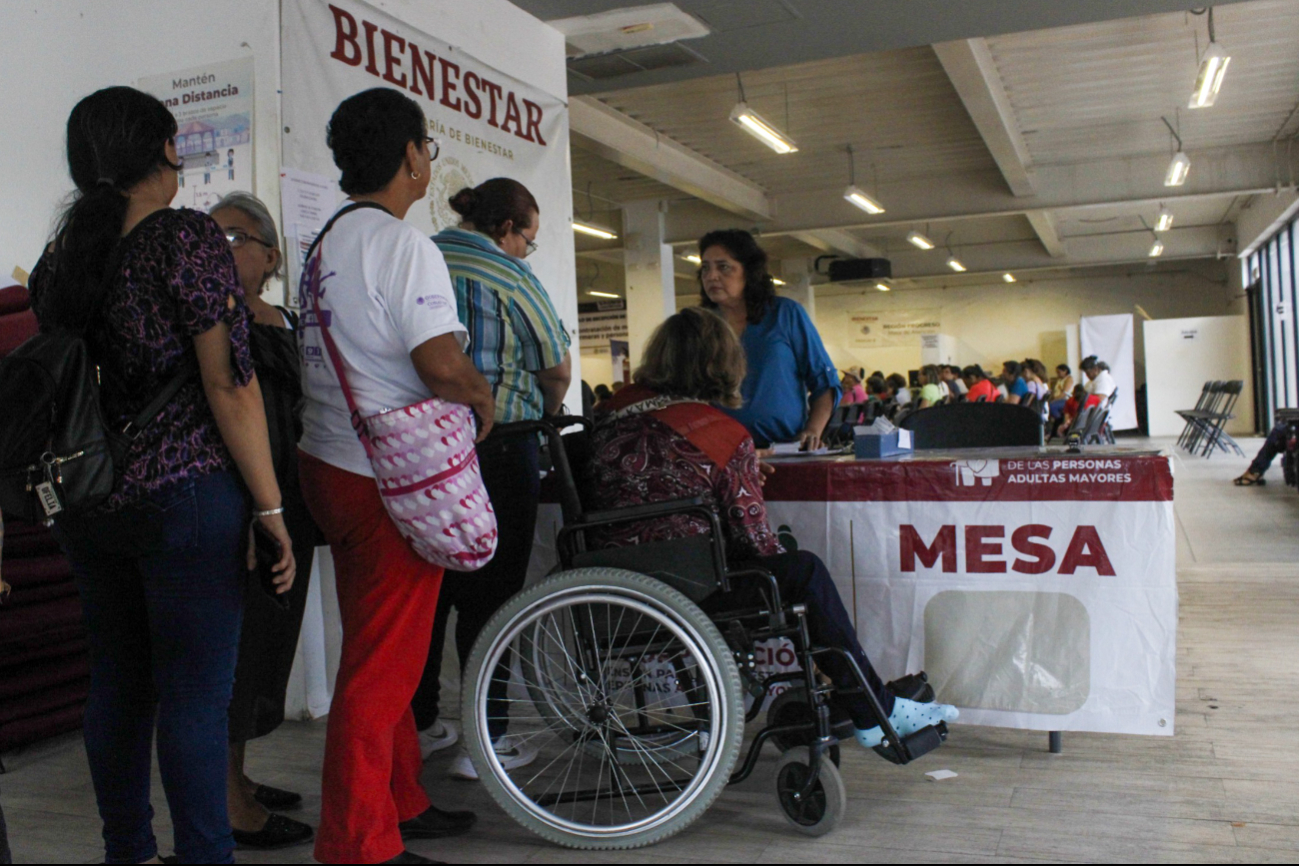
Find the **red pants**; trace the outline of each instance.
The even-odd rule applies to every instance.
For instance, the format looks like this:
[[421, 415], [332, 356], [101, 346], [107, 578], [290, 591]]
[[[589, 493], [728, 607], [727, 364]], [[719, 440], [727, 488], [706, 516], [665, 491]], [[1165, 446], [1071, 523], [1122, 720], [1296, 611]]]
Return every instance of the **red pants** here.
[[422, 760], [410, 702], [419, 684], [427, 655], [443, 570], [417, 557], [384, 510], [374, 479], [344, 471], [299, 451], [302, 489], [309, 508], [329, 543], [333, 557], [343, 633], [341, 660], [328, 721], [323, 773], [321, 821], [314, 854], [321, 863], [380, 863], [401, 854], [405, 850], [397, 824], [421, 814], [431, 805], [419, 781]]

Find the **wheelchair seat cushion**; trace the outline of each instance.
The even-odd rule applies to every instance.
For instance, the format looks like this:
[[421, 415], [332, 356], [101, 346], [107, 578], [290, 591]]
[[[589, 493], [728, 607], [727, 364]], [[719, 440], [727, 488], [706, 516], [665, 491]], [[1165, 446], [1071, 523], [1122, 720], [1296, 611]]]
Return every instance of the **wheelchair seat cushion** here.
[[598, 567], [620, 568], [654, 577], [681, 592], [697, 604], [715, 594], [719, 588], [721, 579], [716, 571], [711, 540], [706, 536], [691, 536], [678, 539], [599, 549], [575, 554], [571, 563], [575, 568]]

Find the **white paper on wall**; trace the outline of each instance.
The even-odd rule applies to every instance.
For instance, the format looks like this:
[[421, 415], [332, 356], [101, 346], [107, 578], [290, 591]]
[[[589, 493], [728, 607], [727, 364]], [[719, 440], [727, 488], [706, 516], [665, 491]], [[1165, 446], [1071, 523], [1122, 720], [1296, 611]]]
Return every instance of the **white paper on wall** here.
[[[1110, 418], [1111, 428], [1117, 431], [1130, 430], [1138, 428], [1135, 393], [1135, 366], [1134, 317], [1130, 314], [1108, 316], [1084, 317], [1080, 324], [1081, 349], [1083, 357], [1094, 355], [1108, 364], [1119, 389], [1119, 394]], [[1085, 374], [1080, 374], [1085, 380]]]

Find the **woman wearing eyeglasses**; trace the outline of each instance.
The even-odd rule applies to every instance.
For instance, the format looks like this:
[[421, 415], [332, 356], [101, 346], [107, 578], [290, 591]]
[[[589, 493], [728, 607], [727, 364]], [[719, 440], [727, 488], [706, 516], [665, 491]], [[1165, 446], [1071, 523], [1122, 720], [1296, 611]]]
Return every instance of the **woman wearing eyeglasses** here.
[[312, 827], [277, 813], [301, 806], [301, 795], [252, 782], [244, 773], [245, 743], [272, 733], [283, 722], [286, 693], [304, 614], [313, 554], [321, 536], [303, 500], [299, 483], [297, 444], [302, 432], [301, 411], [302, 391], [297, 342], [298, 317], [287, 309], [271, 305], [260, 296], [271, 278], [281, 274], [282, 257], [275, 223], [264, 203], [248, 192], [234, 192], [221, 199], [210, 211], [231, 246], [238, 277], [254, 320], [250, 335], [254, 368], [262, 388], [274, 468], [283, 495], [284, 517], [292, 538], [299, 576], [291, 589], [274, 600], [250, 582], [244, 596], [244, 614], [234, 688], [229, 713], [228, 809], [235, 842], [240, 848], [270, 850], [305, 843], [313, 837]]
[[723, 230], [710, 233], [700, 240], [702, 306], [717, 311], [733, 328], [745, 350], [748, 371], [741, 390], [743, 406], [727, 412], [746, 427], [761, 449], [776, 443], [800, 442], [805, 451], [820, 448], [822, 435], [842, 393], [838, 373], [806, 311], [794, 301], [776, 296], [766, 253], [746, 230]]
[[[539, 205], [529, 190], [515, 179], [499, 178], [460, 191], [449, 203], [463, 221], [432, 238], [444, 255], [455, 289], [459, 318], [469, 332], [471, 359], [493, 388], [498, 425], [559, 414], [571, 380], [570, 338], [545, 289], [524, 259], [535, 251], [540, 225]], [[475, 574], [448, 574], [444, 579], [428, 662], [413, 708], [424, 755], [455, 744], [458, 735], [450, 725], [439, 720], [439, 681], [447, 618], [453, 606], [459, 614], [455, 642], [462, 667], [482, 629], [494, 613], [524, 585], [531, 552], [539, 498], [539, 459], [537, 438], [499, 435], [478, 444], [478, 458], [498, 522], [499, 542], [494, 560]], [[537, 757], [524, 741], [508, 736], [504, 695], [509, 668], [493, 679], [498, 701], [490, 731], [498, 756], [507, 770], [525, 766]], [[478, 779], [467, 753], [462, 752], [450, 763], [450, 775], [463, 780]]]

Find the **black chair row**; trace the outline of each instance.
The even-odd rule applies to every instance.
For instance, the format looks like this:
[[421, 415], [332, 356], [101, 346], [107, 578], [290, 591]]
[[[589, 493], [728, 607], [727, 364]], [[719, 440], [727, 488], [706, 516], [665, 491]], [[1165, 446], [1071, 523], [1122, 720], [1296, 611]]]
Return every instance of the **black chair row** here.
[[900, 420], [899, 426], [913, 433], [914, 447], [918, 450], [1009, 447], [1041, 447], [1044, 443], [1044, 429], [1041, 415], [1035, 410], [1012, 404], [975, 402], [971, 403], [955, 403], [917, 411]]
[[1180, 410], [1176, 413], [1186, 422], [1183, 432], [1179, 438], [1179, 446], [1188, 452], [1209, 458], [1217, 449], [1229, 454], [1233, 449], [1242, 459], [1247, 456], [1231, 436], [1225, 432], [1226, 424], [1235, 418], [1234, 409], [1243, 391], [1243, 380], [1206, 382], [1195, 409]]

